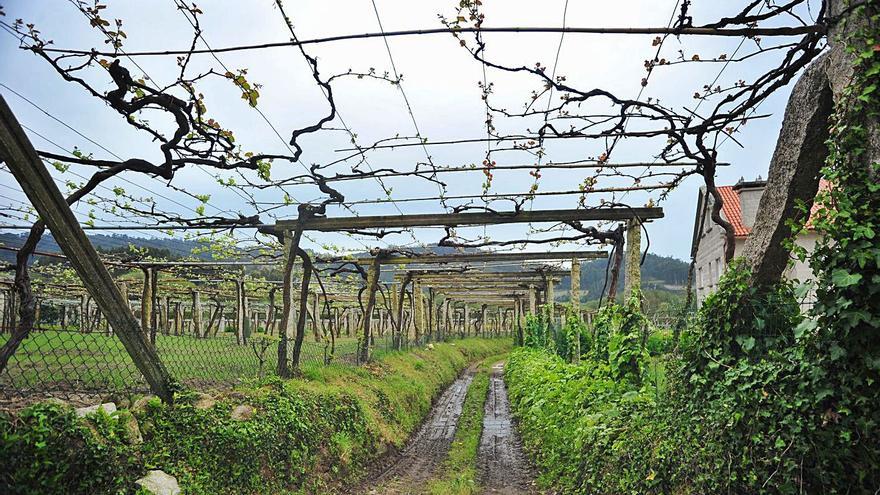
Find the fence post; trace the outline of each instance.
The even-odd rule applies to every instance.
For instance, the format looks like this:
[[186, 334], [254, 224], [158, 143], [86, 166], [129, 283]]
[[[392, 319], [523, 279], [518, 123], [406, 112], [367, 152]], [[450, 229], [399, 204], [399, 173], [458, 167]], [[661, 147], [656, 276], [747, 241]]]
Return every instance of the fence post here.
[[106, 315], [135, 364], [144, 376], [154, 393], [167, 402], [173, 401], [172, 378], [162, 364], [157, 352], [144, 338], [139, 324], [123, 299], [112, 278], [80, 226], [73, 213], [5, 101], [0, 96], [0, 155], [51, 232], [53, 236], [101, 310]]

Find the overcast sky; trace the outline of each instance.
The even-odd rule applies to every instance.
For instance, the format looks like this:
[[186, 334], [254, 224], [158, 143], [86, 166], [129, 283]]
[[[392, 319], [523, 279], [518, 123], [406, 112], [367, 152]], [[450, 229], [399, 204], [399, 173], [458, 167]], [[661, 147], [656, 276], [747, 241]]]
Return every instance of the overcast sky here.
[[[477, 82], [484, 80], [482, 68], [449, 34], [387, 39], [420, 132], [430, 141], [485, 137], [485, 112]], [[571, 85], [582, 89], [603, 88], [625, 98], [638, 95], [645, 62], [655, 52], [650, 35], [565, 34], [562, 44], [558, 34], [486, 34], [488, 58], [505, 64], [554, 67]], [[15, 37], [0, 32], [0, 81], [119, 156], [158, 159], [157, 146], [123, 122], [117, 113], [76, 86], [63, 81], [43, 60], [21, 49]], [[248, 68], [248, 80], [262, 85], [258, 107], [287, 141], [293, 129], [313, 123], [327, 111], [326, 101], [311, 79], [306, 62], [295, 47], [220, 54], [220, 60], [231, 69]], [[333, 86], [340, 114], [361, 145], [396, 135], [414, 135], [413, 125], [400, 91], [389, 83], [344, 78]], [[290, 34], [272, 0], [203, 2], [201, 20], [206, 41], [214, 47], [288, 40]], [[170, 0], [111, 2], [104, 17], [124, 19], [125, 51], [184, 48], [191, 42], [191, 26]], [[766, 175], [790, 87], [780, 90], [758, 110], [770, 117], [749, 123], [737, 136], [742, 148], [730, 140], [721, 147], [719, 160], [733, 164], [718, 171], [719, 185]], [[687, 64], [655, 70], [643, 97], [660, 98], [664, 104], [694, 109], [693, 93], [712, 81], [723, 86], [758, 74], [779, 59], [777, 53], [739, 64]], [[101, 36], [67, 0], [1, 1], [8, 21], [19, 18], [32, 23], [58, 47], [106, 49]], [[370, 0], [322, 1], [288, 0], [285, 5], [300, 39], [380, 30]], [[233, 130], [244, 150], [289, 153], [284, 144], [254, 109], [249, 107], [232, 84], [220, 79], [201, 85], [210, 116]], [[666, 26], [676, 1], [570, 1], [565, 17], [567, 26]], [[701, 177], [691, 177], [664, 201], [665, 218], [649, 225], [651, 252], [686, 259], [689, 255], [696, 197]], [[392, 70], [383, 39], [375, 38], [308, 46], [307, 51], [319, 59], [322, 76], [347, 71]], [[103, 158], [108, 154], [1, 86], [0, 91], [25, 126], [37, 148], [57, 152], [77, 148]], [[484, 0], [487, 26], [561, 26], [565, 0], [530, 1]], [[385, 31], [440, 27], [437, 14], [454, 15], [455, 1], [375, 0]], [[207, 213], [228, 212], [254, 213], [235, 192], [218, 187], [211, 173], [197, 169], [182, 171], [174, 182], [194, 193], [212, 194]], [[164, 209], [191, 213], [198, 202], [182, 193], [165, 190], [161, 182], [132, 173], [107, 185], [120, 185], [134, 195], [155, 197]], [[670, 59], [698, 54], [704, 59], [737, 51], [741, 38], [669, 37], [660, 56]], [[485, 78], [494, 84], [493, 104], [518, 109], [540, 85], [534, 78], [489, 70]], [[326, 163], [345, 156], [339, 149], [351, 146], [349, 137], [330, 130], [303, 138], [303, 163]], [[485, 154], [486, 144], [428, 147], [433, 162], [440, 165], [480, 164]], [[583, 160], [603, 152], [602, 142], [572, 140], [547, 144], [548, 161]], [[368, 161], [373, 168], [395, 167], [405, 169], [427, 158], [421, 147], [372, 152]], [[664, 140], [629, 140], [623, 142], [613, 157], [613, 162], [652, 161]], [[356, 206], [357, 214], [421, 213], [439, 211], [438, 201]], [[136, 59], [145, 73], [162, 84], [172, 81], [177, 71], [175, 57], [146, 57]], [[423, 180], [386, 179], [395, 199], [437, 195], [437, 187]], [[732, 13], [743, 1], [701, 1], [692, 6], [695, 25]], [[527, 171], [497, 173], [491, 193], [526, 192], [533, 182]], [[577, 189], [584, 171], [544, 171], [540, 191]], [[340, 235], [312, 236], [309, 247], [329, 242], [353, 248], [390, 243], [414, 243], [413, 236], [357, 241]], [[481, 174], [447, 174], [450, 195], [481, 193]], [[385, 197], [375, 180], [340, 185], [349, 201]], [[26, 200], [9, 172], [0, 172], [0, 208]], [[532, 208], [576, 208], [578, 196], [536, 198]], [[497, 164], [534, 164], [534, 157], [524, 152], [495, 152]], [[523, 133], [535, 123], [497, 118], [496, 125], [501, 133]], [[277, 163], [272, 170], [274, 180], [302, 172], [301, 166]], [[526, 226], [490, 228], [493, 238], [520, 237]], [[308, 185], [287, 189], [296, 200], [313, 200], [320, 195]], [[200, 55], [193, 61], [192, 72], [220, 65], [209, 55]], [[658, 194], [632, 193], [621, 198], [635, 207]], [[431, 230], [414, 233], [419, 242], [435, 242], [443, 233]], [[281, 191], [260, 192], [260, 201], [279, 202]], [[96, 87], [112, 90], [108, 77], [97, 68], [91, 74], [108, 80]], [[98, 213], [99, 225], [125, 221]], [[295, 208], [275, 210], [281, 218], [295, 215]], [[742, 55], [755, 46], [747, 40], [740, 48]], [[142, 72], [125, 59], [121, 60], [136, 75]], [[599, 182], [598, 187], [625, 184], [619, 181]], [[588, 206], [598, 204], [599, 195], [588, 196]], [[347, 211], [333, 208], [329, 215], [349, 215]], [[76, 210], [84, 214], [90, 208], [85, 204]], [[73, 167], [71, 171], [84, 174], [89, 170]]]

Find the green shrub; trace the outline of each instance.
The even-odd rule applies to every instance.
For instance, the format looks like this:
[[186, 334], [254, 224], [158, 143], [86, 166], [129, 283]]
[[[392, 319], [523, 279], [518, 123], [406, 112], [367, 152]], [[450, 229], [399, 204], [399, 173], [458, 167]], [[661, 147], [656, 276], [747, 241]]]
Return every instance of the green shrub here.
[[[801, 317], [792, 287], [783, 283], [759, 292], [751, 285], [748, 271], [735, 262], [723, 277], [716, 292], [704, 302], [694, 326], [682, 335], [680, 352], [649, 360], [639, 356], [641, 381], [633, 379], [635, 370], [623, 349], [637, 349], [632, 332], [624, 335], [616, 322], [627, 321], [622, 309], [609, 309], [597, 327], [593, 347], [579, 366], [570, 364], [541, 349], [518, 350], [508, 362], [507, 373], [512, 408], [519, 421], [524, 442], [541, 471], [541, 482], [563, 493], [873, 493], [880, 484], [880, 445], [876, 425], [880, 424], [880, 412], [874, 405], [877, 396], [870, 366], [850, 364], [848, 368], [829, 366], [836, 341]], [[840, 383], [855, 383], [862, 378], [861, 387], [839, 387]]]
[[672, 473], [688, 469], [689, 464], [681, 462], [679, 438], [670, 434], [673, 429], [656, 402], [654, 390], [638, 388], [629, 381], [612, 378], [610, 365], [585, 359], [580, 365], [568, 364], [558, 357], [540, 350], [522, 349], [514, 352], [508, 360], [505, 376], [507, 381], [512, 411], [517, 419], [524, 446], [540, 469], [540, 484], [563, 493], [666, 493]]
[[663, 330], [655, 330], [649, 334], [646, 343], [646, 349], [651, 356], [657, 356], [668, 353], [674, 349], [676, 344], [672, 330]]
[[4, 493], [40, 494], [53, 493], [110, 493], [125, 492], [132, 478], [140, 469], [136, 456], [136, 451], [126, 429], [127, 416], [123, 414], [107, 415], [102, 410], [81, 421], [72, 409], [53, 403], [41, 403], [28, 408], [16, 417], [7, 416], [0, 418], [0, 486], [4, 487]]

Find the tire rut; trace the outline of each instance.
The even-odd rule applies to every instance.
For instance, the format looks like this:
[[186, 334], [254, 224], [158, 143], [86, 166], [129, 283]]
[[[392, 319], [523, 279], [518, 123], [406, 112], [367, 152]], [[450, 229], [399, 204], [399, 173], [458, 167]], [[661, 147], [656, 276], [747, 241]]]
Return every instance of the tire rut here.
[[485, 494], [533, 494], [538, 493], [534, 486], [534, 475], [530, 464], [522, 451], [518, 435], [512, 421], [506, 388], [503, 378], [503, 362], [493, 366], [490, 382], [488, 396], [485, 403], [483, 425], [477, 459], [477, 466], [480, 484]]
[[433, 408], [428, 418], [389, 467], [379, 473], [371, 484], [374, 487], [365, 491], [369, 494], [379, 494], [416, 493], [432, 476], [446, 458], [455, 434], [465, 397], [475, 374], [472, 369], [468, 369], [445, 390]]

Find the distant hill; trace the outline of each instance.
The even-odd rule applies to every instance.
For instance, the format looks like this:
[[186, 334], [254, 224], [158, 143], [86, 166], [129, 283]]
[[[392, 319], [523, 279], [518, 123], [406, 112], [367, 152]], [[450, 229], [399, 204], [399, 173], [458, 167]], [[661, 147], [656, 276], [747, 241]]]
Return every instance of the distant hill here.
[[[656, 255], [648, 253], [641, 268], [642, 281], [641, 286], [643, 290], [657, 290], [675, 292], [684, 292], [687, 281], [689, 263], [676, 258]], [[597, 299], [606, 282], [606, 276], [607, 260], [595, 260], [582, 263], [581, 268], [581, 291], [587, 294], [582, 298], [586, 301]], [[563, 279], [557, 286], [557, 293], [563, 294], [567, 292], [570, 285], [568, 279]], [[620, 274], [619, 288], [623, 288], [625, 273], [625, 262]]]
[[[131, 244], [140, 247], [148, 248], [157, 252], [167, 252], [170, 258], [190, 256], [194, 248], [198, 246], [197, 242], [171, 238], [166, 239], [134, 237], [122, 234], [105, 235], [101, 234], [89, 234], [88, 237], [97, 250], [118, 252], [126, 249]], [[20, 247], [28, 234], [0, 233], [0, 245], [11, 247]], [[62, 251], [51, 235], [47, 233], [43, 237], [38, 245], [37, 251], [57, 253]], [[14, 262], [15, 252], [0, 250], [0, 261]]]
[[[170, 259], [191, 256], [193, 249], [199, 246], [197, 242], [171, 238], [164, 239], [136, 237], [122, 234], [89, 234], [89, 238], [98, 250], [108, 252], [124, 252], [130, 244], [151, 250], [154, 255]], [[642, 268], [642, 288], [646, 291], [652, 290], [682, 293], [686, 285], [689, 263], [672, 257], [660, 256], [648, 253]], [[605, 284], [607, 260], [592, 260], [581, 264], [581, 288], [585, 301], [597, 299]], [[436, 246], [409, 249], [415, 253], [452, 254], [459, 252], [477, 252], [477, 249], [459, 249]], [[19, 247], [24, 241], [26, 234], [0, 233], [0, 245]], [[60, 248], [50, 234], [45, 234], [38, 246], [38, 251], [51, 252], [60, 252]], [[569, 281], [566, 277], [557, 286], [557, 293], [562, 297], [569, 289]], [[395, 269], [387, 266], [382, 272], [382, 280], [389, 283], [392, 279]], [[0, 250], [0, 261], [14, 262], [14, 252]], [[280, 276], [280, 265], [278, 271], [267, 267], [261, 269], [270, 278]], [[496, 270], [507, 271], [517, 271], [517, 267], [512, 264]], [[619, 287], [623, 287], [625, 269], [622, 269]], [[354, 256], [370, 256], [365, 252]], [[208, 260], [208, 253], [199, 256]]]

